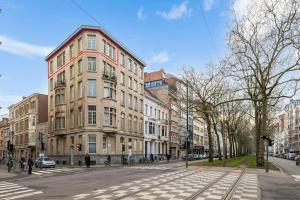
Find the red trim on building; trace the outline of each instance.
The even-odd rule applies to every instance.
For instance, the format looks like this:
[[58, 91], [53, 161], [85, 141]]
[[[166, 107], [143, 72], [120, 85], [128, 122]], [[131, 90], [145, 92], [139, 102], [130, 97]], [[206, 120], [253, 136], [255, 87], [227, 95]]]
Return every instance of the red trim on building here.
[[97, 54], [103, 57], [116, 65], [117, 68], [118, 66], [118, 62], [117, 60], [115, 61], [106, 55], [102, 53], [101, 53], [98, 51], [87, 50], [85, 51], [81, 51], [77, 56], [73, 58], [68, 62], [55, 71], [53, 73], [49, 74], [49, 61], [48, 64], [48, 79], [49, 79], [54, 75], [62, 71], [75, 60], [79, 58], [81, 56], [85, 54]]

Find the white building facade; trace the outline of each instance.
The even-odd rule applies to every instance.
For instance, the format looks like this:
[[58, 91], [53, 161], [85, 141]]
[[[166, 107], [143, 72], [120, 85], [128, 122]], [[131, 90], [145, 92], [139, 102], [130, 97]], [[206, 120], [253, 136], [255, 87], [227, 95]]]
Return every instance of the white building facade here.
[[156, 156], [163, 156], [167, 154], [169, 150], [169, 146], [168, 123], [168, 109], [156, 96], [146, 89], [145, 88], [144, 105], [144, 153], [148, 158], [152, 154]]

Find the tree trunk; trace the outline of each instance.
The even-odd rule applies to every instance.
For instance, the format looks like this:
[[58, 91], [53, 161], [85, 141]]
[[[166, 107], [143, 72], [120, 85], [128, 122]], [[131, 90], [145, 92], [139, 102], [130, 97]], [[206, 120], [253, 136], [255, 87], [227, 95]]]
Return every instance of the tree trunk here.
[[266, 134], [266, 130], [267, 112], [267, 100], [266, 96], [263, 95], [262, 102], [262, 114], [260, 130], [261, 132], [259, 139], [258, 159], [257, 166], [259, 167], [263, 167], [264, 165], [264, 142], [261, 136], [267, 136]]
[[223, 122], [221, 122], [221, 131], [223, 143], [223, 153], [224, 159], [227, 159], [227, 150], [226, 139], [225, 135], [224, 126]]
[[232, 141], [230, 136], [229, 139], [229, 157], [232, 158], [233, 157], [232, 154]]
[[207, 125], [207, 130], [209, 142], [209, 162], [213, 162], [213, 147], [212, 142], [211, 127], [211, 122], [209, 116], [209, 114], [207, 113], [205, 113], [205, 118]]
[[215, 134], [217, 138], [218, 152], [219, 161], [220, 160], [222, 160], [222, 156], [220, 142], [220, 138], [218, 132], [216, 121], [215, 122], [214, 118], [212, 118], [213, 120], [213, 125]]

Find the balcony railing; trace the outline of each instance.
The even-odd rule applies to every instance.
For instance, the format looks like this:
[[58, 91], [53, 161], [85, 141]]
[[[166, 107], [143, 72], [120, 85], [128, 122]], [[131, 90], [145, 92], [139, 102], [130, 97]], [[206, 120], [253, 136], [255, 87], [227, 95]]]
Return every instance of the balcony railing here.
[[102, 79], [108, 80], [112, 81], [117, 82], [117, 78], [115, 74], [105, 73], [102, 74]]
[[65, 80], [57, 80], [55, 83], [55, 88], [61, 87], [65, 87], [66, 85], [66, 84]]

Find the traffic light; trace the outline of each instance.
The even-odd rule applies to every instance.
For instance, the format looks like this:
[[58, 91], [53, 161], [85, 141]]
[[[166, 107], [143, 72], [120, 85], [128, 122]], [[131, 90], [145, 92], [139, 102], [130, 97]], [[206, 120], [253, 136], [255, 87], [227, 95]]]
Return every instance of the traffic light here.
[[125, 144], [122, 144], [122, 152], [125, 152]]
[[82, 151], [82, 144], [78, 144], [77, 143], [76, 148], [78, 151]]
[[267, 135], [266, 137], [265, 135], [261, 137], [263, 140], [267, 139]]

